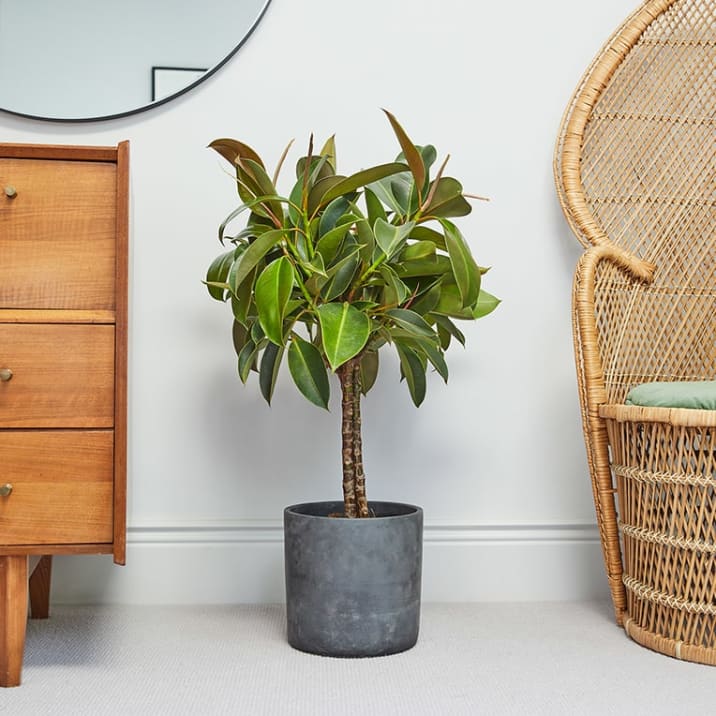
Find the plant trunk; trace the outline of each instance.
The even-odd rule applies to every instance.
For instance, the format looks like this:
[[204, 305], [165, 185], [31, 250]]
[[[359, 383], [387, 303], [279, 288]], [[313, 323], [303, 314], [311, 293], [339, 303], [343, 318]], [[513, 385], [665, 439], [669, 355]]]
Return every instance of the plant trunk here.
[[353, 359], [342, 366], [339, 372], [342, 394], [342, 453], [344, 516], [348, 518], [369, 517], [369, 512], [365, 489], [365, 478], [362, 459], [362, 448], [360, 402], [361, 398], [360, 383], [360, 359]]
[[354, 394], [353, 419], [353, 446], [355, 477], [355, 489], [358, 512], [358, 517], [369, 517], [368, 503], [366, 493], [362, 451], [361, 393], [361, 383], [360, 360], [355, 360], [353, 368]]

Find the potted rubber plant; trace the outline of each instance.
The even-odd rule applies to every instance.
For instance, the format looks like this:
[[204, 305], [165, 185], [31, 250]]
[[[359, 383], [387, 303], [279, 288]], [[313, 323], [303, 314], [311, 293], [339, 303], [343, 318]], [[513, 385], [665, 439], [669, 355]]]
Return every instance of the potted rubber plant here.
[[394, 161], [364, 169], [347, 176], [338, 173], [333, 136], [316, 152], [311, 138], [306, 155], [297, 161], [295, 179], [285, 195], [278, 191], [279, 174], [291, 144], [284, 151], [271, 177], [258, 153], [236, 139], [217, 139], [209, 145], [232, 165], [241, 203], [219, 226], [219, 239], [226, 249], [210, 264], [205, 283], [212, 298], [230, 305], [233, 315], [233, 342], [238, 358], [238, 375], [244, 383], [256, 372], [262, 395], [270, 404], [280, 367], [285, 363], [296, 387], [312, 404], [328, 410], [332, 373], [340, 384], [342, 500], [294, 505], [284, 511], [285, 557], [288, 643], [303, 651], [336, 656], [366, 656], [400, 652], [416, 644], [419, 625], [422, 552], [422, 509], [401, 503], [369, 502], [366, 492], [361, 431], [361, 399], [375, 383], [382, 348], [396, 350], [401, 373], [416, 407], [424, 401], [428, 369], [448, 380], [445, 352], [455, 341], [464, 345], [464, 338], [455, 321], [477, 319], [490, 313], [500, 301], [480, 287], [485, 268], [480, 268], [453, 219], [470, 214], [471, 204], [459, 181], [444, 174], [447, 157], [431, 175], [438, 156], [432, 145], [415, 146], [394, 116], [385, 112], [402, 151]]

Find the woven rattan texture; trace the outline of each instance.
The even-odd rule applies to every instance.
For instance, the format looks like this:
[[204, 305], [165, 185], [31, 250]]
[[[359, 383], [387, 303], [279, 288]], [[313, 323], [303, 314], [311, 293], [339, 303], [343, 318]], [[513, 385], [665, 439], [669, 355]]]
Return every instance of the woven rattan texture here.
[[716, 664], [716, 421], [709, 411], [654, 409], [626, 410], [620, 405], [633, 385], [658, 380], [713, 380], [716, 376], [716, 0], [649, 0], [631, 15], [590, 66], [565, 114], [555, 159], [558, 193], [566, 216], [580, 241], [589, 248], [576, 267], [574, 290], [575, 353], [586, 446], [605, 561], [618, 621], [642, 644], [681, 658]]

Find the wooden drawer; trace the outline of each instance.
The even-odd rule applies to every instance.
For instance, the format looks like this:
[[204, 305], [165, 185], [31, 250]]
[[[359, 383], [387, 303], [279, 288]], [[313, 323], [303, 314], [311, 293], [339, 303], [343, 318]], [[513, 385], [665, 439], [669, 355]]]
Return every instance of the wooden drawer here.
[[[103, 162], [0, 158], [0, 238], [2, 242], [2, 260], [0, 264], [0, 308], [111, 309], [115, 306], [115, 261], [117, 183], [115, 163]], [[17, 193], [14, 198], [8, 198], [3, 190], [8, 186], [14, 187]]]
[[12, 370], [12, 379], [0, 383], [0, 428], [95, 428], [112, 427], [114, 420], [114, 325], [74, 325], [0, 324], [0, 367]]
[[10, 496], [0, 498], [0, 545], [111, 543], [113, 538], [113, 431], [1, 431], [0, 436], [0, 485], [12, 484]]

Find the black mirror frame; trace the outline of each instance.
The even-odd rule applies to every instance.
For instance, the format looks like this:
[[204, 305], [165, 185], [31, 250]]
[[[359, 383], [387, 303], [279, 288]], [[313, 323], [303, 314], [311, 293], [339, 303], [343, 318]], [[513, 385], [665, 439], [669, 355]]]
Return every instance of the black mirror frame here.
[[79, 123], [103, 121], [121, 118], [144, 112], [165, 104], [190, 91], [214, 74], [230, 60], [247, 41], [263, 18], [272, 0], [265, 0], [264, 4], [253, 23], [248, 29], [238, 44], [220, 61], [215, 65], [207, 70], [201, 77], [180, 90], [166, 97], [126, 111], [93, 117], [68, 118], [40, 116], [8, 109], [0, 106], [0, 112], [15, 116], [42, 121], [65, 123]]

